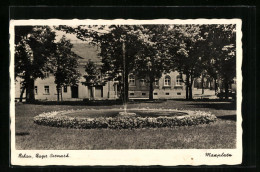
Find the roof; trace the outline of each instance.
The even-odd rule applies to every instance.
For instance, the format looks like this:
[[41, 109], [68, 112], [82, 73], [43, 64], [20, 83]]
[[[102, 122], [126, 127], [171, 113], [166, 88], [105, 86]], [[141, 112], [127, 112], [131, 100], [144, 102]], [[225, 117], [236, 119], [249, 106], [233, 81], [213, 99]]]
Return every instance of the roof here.
[[89, 60], [91, 60], [96, 63], [100, 63], [101, 62], [101, 58], [98, 54], [100, 53], [100, 48], [99, 48], [96, 46], [89, 45], [88, 43], [74, 43], [73, 46], [72, 51], [79, 56], [83, 58], [79, 60], [80, 63], [84, 63], [88, 61]]

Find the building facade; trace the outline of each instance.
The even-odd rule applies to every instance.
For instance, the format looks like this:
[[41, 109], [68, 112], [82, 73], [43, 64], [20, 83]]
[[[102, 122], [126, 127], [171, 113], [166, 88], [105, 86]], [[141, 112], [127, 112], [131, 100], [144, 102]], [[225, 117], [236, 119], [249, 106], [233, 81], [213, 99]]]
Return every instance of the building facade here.
[[[183, 81], [185, 80], [185, 76], [182, 75], [177, 72], [171, 72], [166, 74], [162, 74], [162, 77], [160, 78], [155, 79], [154, 86], [153, 84], [154, 89], [153, 94], [154, 99], [168, 99], [185, 98], [185, 85]], [[130, 74], [128, 78], [129, 78], [129, 98], [132, 99], [148, 99], [149, 97], [149, 83], [144, 79], [138, 79], [134, 74]]]
[[[84, 82], [84, 78], [82, 76], [79, 80], [78, 84], [74, 86], [65, 86], [61, 88], [60, 92], [62, 95], [62, 99], [65, 100], [75, 100], [92, 99], [96, 100], [111, 99], [116, 99], [118, 98], [117, 93], [117, 86], [116, 82], [110, 81], [109, 81], [103, 86], [87, 87], [80, 82]], [[57, 100], [57, 92], [56, 88], [55, 79], [53, 75], [49, 73], [46, 73], [46, 77], [45, 79], [41, 79], [39, 78], [35, 80], [35, 86], [34, 91], [36, 100], [42, 100], [53, 101]], [[16, 82], [15, 91], [15, 99], [19, 99], [21, 92], [21, 79], [18, 78]], [[78, 69], [83, 76], [84, 74], [84, 65], [80, 64]], [[91, 90], [89, 89], [92, 89], [93, 93], [93, 95], [90, 94]], [[25, 92], [23, 96], [25, 99]]]
[[[120, 98], [120, 90], [118, 81], [109, 81], [104, 85], [97, 86], [93, 87], [89, 87], [82, 84], [84, 77], [81, 77], [78, 84], [75, 86], [68, 86], [62, 87], [61, 92], [63, 100], [81, 100], [85, 99], [96, 100], [112, 100]], [[181, 76], [178, 72], [172, 72], [167, 74], [163, 74], [161, 78], [157, 79], [154, 83], [154, 89], [153, 93], [154, 95], [154, 99], [166, 99], [185, 98], [185, 86], [183, 82], [183, 78]], [[35, 86], [34, 91], [36, 100], [40, 100], [53, 101], [57, 100], [57, 94], [56, 85], [54, 81], [55, 80], [53, 75], [49, 73], [46, 73], [46, 79], [41, 79], [39, 78], [35, 80]], [[149, 99], [149, 83], [144, 79], [139, 79], [134, 75], [130, 73], [128, 82], [129, 84], [129, 99]], [[19, 99], [21, 92], [21, 80], [17, 79], [15, 90], [15, 95], [16, 99]], [[84, 75], [84, 65], [79, 65], [79, 70], [82, 75]], [[25, 98], [25, 92], [23, 96]]]
[[[105, 85], [101, 85], [93, 87], [89, 87], [82, 84], [85, 79], [84, 78], [85, 69], [84, 69], [86, 62], [90, 59], [98, 65], [100, 66], [101, 57], [99, 57], [100, 50], [96, 47], [93, 47], [86, 44], [77, 44], [77, 42], [72, 50], [78, 55], [83, 58], [79, 61], [79, 65], [78, 69], [81, 74], [81, 77], [78, 84], [75, 86], [66, 86], [62, 88], [61, 92], [63, 100], [81, 100], [85, 99], [96, 100], [112, 100], [120, 98], [120, 89], [118, 81], [108, 81]], [[157, 78], [154, 83], [154, 88], [153, 95], [154, 99], [181, 99], [185, 98], [186, 94], [185, 85], [185, 76], [175, 71], [176, 72], [164, 73], [162, 74], [161, 78]], [[57, 94], [56, 85], [54, 82], [54, 77], [51, 73], [46, 73], [46, 79], [41, 79], [39, 78], [35, 80], [35, 88], [34, 88], [36, 100], [42, 100], [53, 101], [57, 100]], [[129, 90], [128, 95], [130, 99], [149, 99], [149, 83], [144, 79], [137, 78], [137, 76], [133, 74], [128, 75]], [[15, 96], [17, 100], [20, 96], [21, 92], [21, 80], [16, 77]], [[201, 84], [195, 80], [193, 87], [193, 91], [196, 96], [196, 89], [199, 95], [198, 86]], [[214, 83], [208, 84], [205, 85], [210, 85], [211, 89], [214, 89]], [[25, 92], [23, 96], [25, 98]]]

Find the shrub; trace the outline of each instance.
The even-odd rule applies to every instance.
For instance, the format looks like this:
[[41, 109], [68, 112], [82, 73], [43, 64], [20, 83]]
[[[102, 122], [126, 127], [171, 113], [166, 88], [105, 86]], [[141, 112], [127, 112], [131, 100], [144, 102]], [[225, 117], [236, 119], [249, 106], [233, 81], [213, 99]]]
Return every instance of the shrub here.
[[189, 115], [179, 116], [174, 116], [144, 117], [123, 116], [109, 117], [87, 118], [77, 118], [69, 117], [65, 115], [68, 112], [61, 111], [59, 112], [54, 112], [44, 113], [39, 115], [34, 118], [34, 122], [37, 124], [55, 127], [78, 128], [79, 129], [102, 128], [120, 129], [131, 128], [151, 128], [168, 127], [183, 126], [187, 126], [203, 124], [207, 124], [216, 121], [216, 116], [208, 112], [196, 111], [189, 111]]

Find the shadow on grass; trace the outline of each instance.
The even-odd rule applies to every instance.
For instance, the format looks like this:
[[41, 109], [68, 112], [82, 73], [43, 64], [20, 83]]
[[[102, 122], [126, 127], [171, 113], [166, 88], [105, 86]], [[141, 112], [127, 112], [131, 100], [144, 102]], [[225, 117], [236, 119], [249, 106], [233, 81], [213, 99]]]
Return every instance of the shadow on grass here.
[[[184, 102], [191, 103], [187, 105], [210, 108], [223, 109], [229, 109], [231, 110], [236, 108], [236, 107], [232, 105], [234, 104], [235, 106], [235, 102], [231, 100], [227, 100], [225, 101], [217, 99], [197, 99], [193, 100], [179, 99], [158, 99], [154, 100], [140, 99], [136, 100], [130, 99], [127, 104], [134, 104], [145, 103], [156, 104], [163, 103], [168, 101], [171, 102], [171, 101], [187, 103]], [[115, 100], [94, 100], [68, 101], [50, 101], [36, 100], [32, 102], [17, 102], [16, 104], [26, 104], [45, 105], [60, 105], [85, 106], [106, 106], [119, 105], [123, 105], [123, 101], [119, 99]], [[200, 104], [196, 102], [201, 102]], [[216, 102], [218, 104], [213, 104]]]
[[219, 118], [223, 120], [227, 120], [236, 121], [236, 115], [227, 115], [223, 116], [219, 116], [216, 118]]
[[15, 135], [18, 136], [22, 136], [31, 135], [27, 132], [16, 132]]
[[96, 100], [92, 101], [38, 101], [30, 102], [26, 102], [23, 104], [27, 104], [44, 105], [69, 105], [76, 106], [80, 105], [93, 106], [108, 106], [117, 105], [121, 105], [124, 103], [120, 100]]
[[189, 100], [185, 100], [187, 101], [202, 102], [232, 102], [232, 103], [237, 101], [233, 99], [226, 99], [228, 100], [222, 99], [220, 99], [216, 98], [218, 99], [214, 99], [202, 98], [203, 99], [199, 98], [197, 99]]
[[195, 108], [207, 108], [219, 110], [236, 110], [236, 103], [234, 102], [226, 103], [228, 102], [212, 103], [209, 102], [205, 103], [201, 103], [187, 104], [194, 107]]
[[[72, 105], [76, 106], [80, 105], [95, 106], [106, 106], [119, 105], [123, 105], [123, 101], [121, 100], [92, 100], [74, 101], [45, 101], [35, 100], [37, 101], [29, 102], [18, 102], [15, 104], [27, 104], [44, 105]], [[148, 103], [156, 103], [154, 104], [166, 102], [168, 100], [148, 100], [144, 99], [142, 100], [138, 99], [140, 100], [130, 100], [129, 99], [128, 104]]]
[[132, 104], [145, 103], [153, 103], [157, 104], [158, 103], [162, 103], [168, 101], [166, 99], [152, 100], [143, 99], [139, 99], [137, 100], [129, 100], [128, 104]]
[[216, 99], [206, 99], [208, 98], [202, 99], [190, 99], [192, 100], [186, 99], [182, 99], [178, 98], [180, 99], [156, 99], [152, 100], [142, 99], [130, 99], [128, 103], [134, 103], [132, 104], [137, 103], [161, 103], [169, 101], [184, 102], [206, 102], [208, 103], [213, 102], [211, 103], [217, 102], [221, 102], [225, 103], [229, 102], [231, 103], [235, 103], [235, 100], [230, 99], [226, 100]]

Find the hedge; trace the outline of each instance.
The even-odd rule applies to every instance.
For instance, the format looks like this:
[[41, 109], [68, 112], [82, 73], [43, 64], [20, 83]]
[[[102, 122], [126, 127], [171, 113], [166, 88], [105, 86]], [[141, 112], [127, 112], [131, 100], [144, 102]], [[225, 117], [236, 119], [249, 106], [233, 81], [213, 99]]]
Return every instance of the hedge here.
[[109, 117], [87, 118], [78, 118], [70, 117], [66, 116], [64, 110], [59, 112], [52, 112], [40, 114], [39, 116], [34, 117], [34, 121], [36, 124], [57, 127], [75, 128], [79, 129], [102, 128], [120, 129], [131, 128], [151, 128], [168, 127], [183, 126], [187, 126], [203, 124], [207, 124], [216, 121], [216, 116], [208, 112], [199, 111], [195, 111], [187, 115], [181, 116], [170, 116], [172, 117], [166, 116], [151, 117], [125, 116]]

